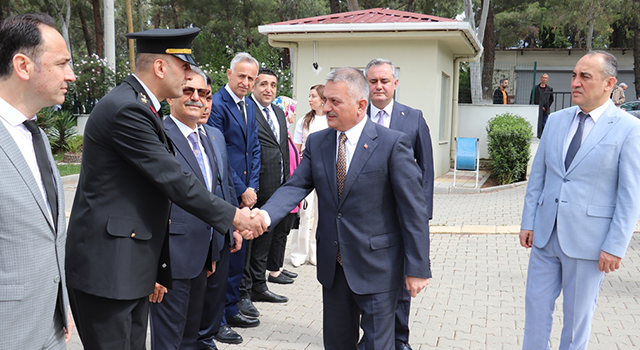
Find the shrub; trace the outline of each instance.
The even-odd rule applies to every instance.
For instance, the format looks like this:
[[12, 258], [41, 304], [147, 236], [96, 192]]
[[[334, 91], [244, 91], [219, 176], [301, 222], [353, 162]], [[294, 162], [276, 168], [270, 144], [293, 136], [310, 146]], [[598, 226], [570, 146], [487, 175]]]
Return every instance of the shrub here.
[[82, 153], [83, 139], [84, 138], [80, 135], [75, 135], [67, 140], [67, 151], [70, 153], [77, 154]]
[[527, 166], [530, 156], [530, 146], [532, 135], [532, 128], [529, 122], [521, 116], [507, 113], [497, 116], [490, 120], [487, 125], [488, 147], [490, 158], [490, 166], [492, 175], [497, 178], [500, 184], [507, 184], [525, 179]]
[[54, 115], [51, 125], [48, 130], [45, 130], [48, 136], [53, 152], [63, 152], [68, 150], [68, 140], [76, 134], [75, 127], [77, 122], [75, 115], [68, 111], [56, 111]]

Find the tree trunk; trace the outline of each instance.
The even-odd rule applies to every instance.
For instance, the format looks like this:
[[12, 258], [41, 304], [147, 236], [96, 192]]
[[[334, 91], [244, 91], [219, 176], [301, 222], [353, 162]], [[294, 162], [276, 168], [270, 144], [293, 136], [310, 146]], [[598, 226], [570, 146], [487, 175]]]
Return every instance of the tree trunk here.
[[591, 51], [593, 48], [593, 36], [595, 20], [593, 7], [589, 7], [588, 13], [587, 16], [588, 24], [586, 36], [586, 47], [587, 51]]
[[81, 6], [76, 6], [76, 11], [81, 23], [81, 27], [84, 39], [86, 46], [87, 54], [95, 53], [94, 52], [94, 50], [92, 41], [92, 37], [91, 33], [89, 29], [89, 26], [83, 13], [82, 8]]
[[332, 14], [341, 12], [340, 11], [339, 2], [339, 0], [329, 0], [330, 6], [330, 10]]
[[483, 58], [482, 83], [483, 99], [488, 101], [492, 100], [492, 95], [493, 91], [492, 87], [493, 83], [493, 78], [495, 55], [495, 38], [494, 15], [492, 8], [489, 6], [486, 22], [486, 26], [483, 44], [484, 49]]
[[93, 13], [94, 21], [95, 32], [96, 54], [100, 57], [104, 57], [104, 33], [102, 23], [102, 17], [100, 11], [100, 0], [92, 0]]
[[355, 11], [359, 10], [359, 7], [358, 0], [348, 0], [348, 10], [351, 11]]

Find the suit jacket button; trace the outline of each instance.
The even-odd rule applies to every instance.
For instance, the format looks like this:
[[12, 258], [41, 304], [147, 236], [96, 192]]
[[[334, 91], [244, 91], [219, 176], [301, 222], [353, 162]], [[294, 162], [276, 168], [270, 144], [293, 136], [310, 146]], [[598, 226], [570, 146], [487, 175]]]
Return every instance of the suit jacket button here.
[[53, 283], [59, 283], [60, 281], [60, 276], [55, 276], [53, 281], [55, 282]]
[[342, 216], [342, 214], [340, 213], [339, 214], [338, 212], [337, 217], [339, 220]]
[[334, 241], [333, 244], [334, 246], [338, 246], [338, 242], [336, 241]]
[[556, 197], [555, 202], [555, 203], [559, 203], [557, 202], [559, 201]]
[[245, 175], [248, 173], [245, 171], [242, 173]]
[[135, 233], [131, 233], [131, 238], [133, 238], [137, 235]]

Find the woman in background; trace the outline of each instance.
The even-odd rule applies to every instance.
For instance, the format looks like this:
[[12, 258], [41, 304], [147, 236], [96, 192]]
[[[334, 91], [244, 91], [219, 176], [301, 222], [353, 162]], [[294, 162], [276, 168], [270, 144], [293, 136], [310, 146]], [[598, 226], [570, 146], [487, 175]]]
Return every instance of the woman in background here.
[[[267, 269], [269, 272], [268, 280], [272, 282], [276, 280], [281, 274], [292, 279], [297, 277], [296, 273], [283, 269], [284, 258], [287, 240], [287, 236], [292, 229], [297, 226], [298, 221], [298, 207], [295, 207], [283, 220], [287, 221], [285, 229], [286, 235], [282, 237], [273, 237], [267, 261]], [[287, 130], [295, 120], [296, 101], [286, 96], [279, 96], [273, 102], [284, 111], [287, 122]], [[295, 146], [291, 137], [291, 134], [287, 131], [288, 142], [289, 146], [290, 170], [290, 175], [292, 175], [300, 161], [299, 151]]]
[[[312, 265], [316, 265], [316, 240], [315, 238], [317, 226], [317, 197], [314, 189], [305, 199], [300, 209], [300, 222], [299, 231], [292, 233], [291, 256], [292, 266], [297, 267], [304, 264], [307, 259]], [[319, 84], [311, 87], [308, 100], [311, 111], [298, 121], [295, 131], [293, 140], [301, 154], [304, 152], [304, 146], [308, 135], [317, 131], [322, 130], [328, 127], [327, 120], [323, 110], [325, 99], [323, 93], [324, 89], [324, 85]]]

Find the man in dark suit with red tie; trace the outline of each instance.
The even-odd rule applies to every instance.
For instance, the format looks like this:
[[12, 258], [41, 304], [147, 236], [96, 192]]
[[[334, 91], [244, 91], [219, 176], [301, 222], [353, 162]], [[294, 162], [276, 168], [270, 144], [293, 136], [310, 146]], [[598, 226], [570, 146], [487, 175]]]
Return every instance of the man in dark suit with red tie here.
[[414, 298], [428, 283], [431, 276], [429, 260], [429, 240], [424, 228], [427, 224], [427, 206], [425, 196], [415, 196], [416, 192], [422, 190], [420, 170], [414, 158], [409, 137], [404, 133], [375, 124], [366, 116], [368, 92], [367, 82], [361, 71], [353, 68], [339, 68], [328, 74], [324, 92], [326, 100], [324, 107], [330, 128], [312, 134], [308, 137], [302, 161], [288, 182], [279, 188], [261, 210], [268, 224], [275, 225], [313, 189], [317, 191], [319, 211], [317, 236], [318, 248], [318, 278], [323, 288], [323, 336], [325, 349], [340, 350], [357, 348], [360, 325], [364, 331], [365, 349], [394, 349], [394, 313], [400, 288], [406, 288]]

